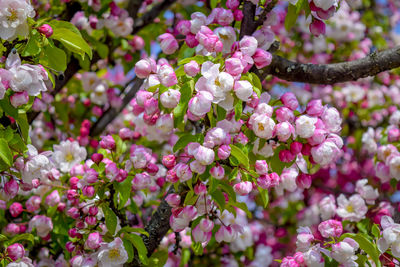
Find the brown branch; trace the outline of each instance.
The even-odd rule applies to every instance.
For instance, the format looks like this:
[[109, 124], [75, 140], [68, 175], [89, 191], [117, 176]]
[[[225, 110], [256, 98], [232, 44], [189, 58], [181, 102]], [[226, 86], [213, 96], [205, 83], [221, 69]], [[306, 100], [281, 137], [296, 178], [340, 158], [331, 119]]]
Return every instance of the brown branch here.
[[148, 24], [153, 22], [153, 20], [159, 16], [162, 11], [166, 9], [176, 1], [177, 0], [164, 0], [164, 1], [156, 5], [149, 11], [135, 21], [135, 25], [133, 29], [132, 34], [135, 34]]
[[137, 18], [137, 14], [139, 9], [141, 6], [143, 2], [142, 0], [130, 0], [127, 7], [128, 13], [131, 18], [135, 20]]
[[243, 12], [244, 16], [242, 22], [240, 32], [239, 39], [246, 35], [250, 35], [254, 32], [257, 27], [255, 24], [255, 20], [254, 20], [256, 9], [256, 5], [255, 5], [249, 1], [244, 1], [243, 8]]
[[[156, 211], [155, 211], [147, 225], [145, 226], [145, 230], [149, 233], [149, 237], [142, 235], [141, 236], [146, 247], [148, 252], [147, 255], [150, 257], [159, 245], [162, 239], [166, 234], [170, 228], [169, 220], [171, 215], [171, 208], [165, 200], [165, 196]], [[137, 254], [134, 259], [130, 264], [126, 264], [125, 266], [141, 266], [141, 264]], [[174, 188], [172, 185], [167, 192], [166, 196], [175, 192]]]
[[136, 93], [140, 88], [143, 83], [143, 80], [137, 77], [136, 77], [128, 84], [124, 91], [126, 93], [123, 99], [123, 102], [121, 106], [117, 109], [111, 107], [106, 111], [104, 113], [96, 122], [92, 127], [90, 131], [90, 136], [96, 136], [100, 134], [101, 134], [108, 124], [112, 122], [133, 98], [136, 94]]
[[260, 72], [263, 78], [264, 77], [269, 74], [277, 77], [283, 80], [295, 82], [302, 82], [312, 84], [332, 84], [350, 81], [355, 81], [360, 78], [364, 78], [369, 76], [373, 76], [381, 72], [400, 67], [400, 46], [379, 52], [375, 52], [361, 59], [347, 62], [328, 64], [304, 64], [291, 61], [277, 55], [273, 55], [273, 59], [271, 64]]

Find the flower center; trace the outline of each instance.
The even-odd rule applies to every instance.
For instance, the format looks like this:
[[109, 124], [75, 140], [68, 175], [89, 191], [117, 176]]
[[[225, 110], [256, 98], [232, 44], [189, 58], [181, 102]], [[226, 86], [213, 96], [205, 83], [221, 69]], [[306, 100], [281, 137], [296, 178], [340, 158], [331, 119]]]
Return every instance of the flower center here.
[[7, 20], [11, 22], [15, 21], [15, 19], [16, 21], [18, 17], [17, 12], [15, 9], [11, 9], [9, 10], [11, 14], [11, 15], [7, 17]]
[[218, 78], [216, 78], [215, 81], [215, 85], [219, 87], [221, 86], [221, 84]]
[[265, 128], [264, 127], [262, 123], [258, 123], [258, 127], [259, 131], [264, 131]]
[[73, 161], [74, 157], [72, 153], [68, 152], [65, 157], [65, 159], [68, 163], [69, 162]]
[[348, 205], [346, 208], [346, 211], [350, 213], [354, 212], [354, 207], [352, 205]]
[[110, 250], [109, 253], [109, 258], [113, 260], [121, 256], [120, 255], [120, 254], [118, 249], [116, 248], [114, 248]]

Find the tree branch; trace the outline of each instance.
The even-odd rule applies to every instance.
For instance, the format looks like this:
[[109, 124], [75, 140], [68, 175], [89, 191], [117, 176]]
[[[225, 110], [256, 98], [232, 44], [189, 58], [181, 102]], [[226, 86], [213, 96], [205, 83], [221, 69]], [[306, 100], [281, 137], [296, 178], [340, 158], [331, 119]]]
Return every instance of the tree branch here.
[[244, 16], [242, 22], [240, 31], [239, 40], [244, 36], [246, 35], [250, 35], [254, 32], [257, 27], [255, 24], [254, 16], [255, 18], [256, 5], [255, 5], [249, 1], [245, 0], [243, 6], [243, 12]]
[[[171, 208], [165, 200], [165, 197], [170, 194], [175, 193], [174, 187], [171, 186], [157, 209], [152, 216], [148, 224], [146, 225], [145, 230], [149, 233], [149, 237], [142, 235], [141, 236], [146, 247], [148, 252], [148, 256], [150, 257], [159, 245], [162, 239], [169, 230], [170, 228], [169, 220], [171, 215]], [[139, 259], [137, 254], [134, 259], [131, 263], [125, 266], [142, 266]]]
[[143, 2], [142, 0], [130, 0], [127, 7], [128, 13], [131, 18], [135, 20], [137, 18], [137, 14], [139, 9], [141, 6]]
[[176, 1], [177, 0], [164, 0], [164, 1], [154, 6], [150, 11], [146, 13], [141, 17], [137, 19], [136, 19], [134, 28], [133, 29], [132, 34], [134, 34], [141, 30], [144, 27], [150, 23], [152, 23], [154, 19], [158, 17], [162, 11], [166, 9]]
[[277, 55], [273, 55], [273, 59], [271, 64], [260, 72], [263, 78], [270, 74], [286, 81], [301, 82], [312, 84], [332, 84], [350, 81], [355, 81], [360, 78], [364, 78], [369, 76], [373, 76], [381, 72], [400, 67], [400, 46], [397, 47], [379, 52], [375, 52], [361, 59], [353, 61], [329, 64], [304, 64], [291, 61]]
[[110, 107], [96, 122], [91, 128], [90, 132], [90, 136], [95, 136], [101, 134], [108, 124], [112, 122], [133, 98], [136, 94], [136, 93], [140, 88], [144, 81], [144, 80], [141, 79], [137, 77], [135, 77], [127, 86], [124, 92], [126, 92], [125, 97], [124, 95], [122, 106], [117, 109]]

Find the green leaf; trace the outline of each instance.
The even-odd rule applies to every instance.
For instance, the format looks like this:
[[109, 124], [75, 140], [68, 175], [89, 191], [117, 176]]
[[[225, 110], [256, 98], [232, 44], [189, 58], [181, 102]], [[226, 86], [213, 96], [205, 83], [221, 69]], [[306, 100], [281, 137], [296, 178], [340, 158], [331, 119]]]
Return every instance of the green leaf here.
[[150, 258], [149, 259], [149, 265], [147, 266], [156, 267], [163, 267], [166, 263], [168, 259], [168, 252], [164, 250], [159, 250], [155, 252], [154, 252]]
[[129, 240], [124, 237], [122, 238], [123, 244], [123, 245], [125, 249], [126, 250], [128, 255], [128, 259], [127, 262], [129, 263], [133, 260], [134, 256], [134, 252], [132, 244]]
[[128, 234], [124, 236], [127, 239], [134, 245], [138, 252], [139, 258], [142, 263], [146, 265], [148, 264], [149, 260], [147, 256], [147, 249], [143, 242], [142, 238], [140, 236], [133, 234]]
[[243, 109], [242, 103], [243, 102], [239, 100], [234, 107], [235, 115], [235, 120], [238, 121], [241, 117]]
[[373, 235], [377, 238], [381, 237], [380, 236], [380, 230], [378, 225], [377, 224], [373, 224], [371, 231]]
[[8, 142], [3, 138], [1, 138], [0, 141], [0, 159], [9, 166], [12, 166], [13, 162], [13, 154], [8, 145]]
[[30, 244], [34, 244], [34, 236], [32, 234], [28, 233], [25, 233], [14, 236], [11, 240], [10, 240], [6, 242], [7, 246], [21, 241], [28, 241], [32, 243]]
[[27, 116], [25, 112], [21, 110], [19, 110], [18, 114], [18, 118], [16, 118], [16, 120], [18, 124], [21, 131], [22, 136], [25, 142], [27, 142], [29, 137], [29, 124], [27, 118]]
[[9, 239], [4, 235], [0, 234], [0, 242], [7, 240]]
[[149, 233], [142, 228], [137, 228], [126, 226], [120, 229], [119, 233], [124, 232], [134, 232], [142, 234], [147, 236], [148, 237], [149, 237]]
[[288, 11], [286, 15], [285, 22], [285, 27], [286, 31], [288, 31], [295, 25], [298, 15], [298, 13], [296, 13], [296, 6], [289, 4], [288, 9]]
[[260, 187], [258, 187], [259, 192], [263, 203], [264, 208], [266, 208], [268, 206], [269, 200], [268, 190], [264, 189]]
[[242, 165], [248, 169], [249, 167], [249, 160], [247, 155], [238, 147], [232, 144], [230, 144], [231, 150], [231, 155], [237, 159]]
[[208, 59], [205, 57], [200, 55], [196, 55], [196, 56], [188, 58], [186, 58], [178, 62], [178, 65], [180, 65], [188, 63], [193, 60], [197, 62], [199, 64], [205, 63], [204, 62]]
[[65, 70], [67, 66], [67, 60], [65, 52], [63, 50], [53, 46], [49, 45], [47, 46], [46, 46], [42, 52], [39, 62], [40, 63], [46, 67], [47, 67], [56, 71], [61, 71], [61, 72], [65, 71]]
[[222, 211], [223, 210], [225, 209], [225, 198], [222, 192], [217, 190], [218, 191], [214, 191], [211, 195], [212, 197], [216, 202]]
[[211, 9], [212, 9], [216, 8], [219, 1], [217, 0], [212, 0], [210, 1]]
[[258, 97], [260, 97], [262, 89], [262, 85], [259, 77], [254, 73], [250, 73], [252, 77], [253, 90], [255, 91]]
[[38, 55], [40, 53], [41, 49], [41, 36], [38, 31], [34, 29], [34, 30], [31, 31], [31, 34], [27, 44], [26, 45], [21, 55], [25, 57]]
[[[283, 162], [279, 159], [279, 152], [282, 150], [286, 149], [285, 146], [282, 145], [275, 149], [274, 154], [271, 158], [270, 158], [268, 163], [271, 168], [273, 172], [276, 172], [279, 176], [282, 172], [283, 170], [286, 166], [290, 166], [287, 163]], [[292, 163], [289, 164], [292, 165]]]
[[134, 177], [133, 176], [129, 176], [122, 182], [115, 182], [114, 185], [115, 190], [119, 193], [120, 197], [119, 202], [119, 206], [118, 204], [119, 209], [122, 209], [125, 205], [129, 199], [131, 194], [131, 190], [132, 188], [131, 184]]
[[72, 52], [79, 54], [83, 59], [85, 52], [89, 57], [91, 60], [92, 56], [92, 50], [85, 40], [83, 39], [81, 35], [79, 35], [75, 32], [70, 29], [64, 28], [55, 28], [57, 29], [53, 29], [53, 34], [50, 38], [60, 41], [66, 48]]
[[226, 110], [218, 105], [217, 106], [217, 121], [220, 121], [225, 119], [226, 117], [226, 112], [227, 114]]
[[180, 125], [183, 125], [183, 119], [187, 109], [188, 105], [188, 103], [192, 95], [194, 86], [194, 82], [195, 81], [191, 80], [188, 82], [184, 83], [184, 84], [180, 89], [181, 96], [179, 104], [175, 108], [173, 112], [174, 116], [174, 126], [177, 127]]
[[203, 247], [201, 243], [197, 242], [196, 243], [192, 243], [192, 248], [196, 256], [197, 255], [202, 255], [203, 253]]
[[182, 251], [181, 261], [179, 267], [184, 267], [189, 262], [191, 253], [190, 254], [190, 250], [187, 248], [183, 248]]
[[342, 240], [347, 237], [354, 239], [359, 245], [361, 249], [365, 251], [372, 259], [377, 267], [381, 267], [382, 266], [380, 261], [379, 258], [380, 253], [378, 249], [375, 244], [374, 244], [364, 236], [360, 233], [356, 234], [352, 233], [346, 233], [342, 235], [340, 239]]
[[59, 20], [53, 20], [47, 23], [52, 27], [54, 33], [54, 30], [58, 31], [59, 30], [63, 28], [73, 32], [74, 33], [80, 36], [81, 36], [79, 29], [77, 29], [75, 25], [67, 21]]
[[198, 139], [197, 136], [190, 134], [186, 134], [182, 136], [181, 136], [176, 143], [173, 148], [173, 152], [175, 152], [186, 147], [186, 145], [190, 143], [191, 142], [197, 142]]
[[106, 203], [104, 203], [101, 207], [104, 214], [106, 225], [107, 228], [111, 235], [114, 235], [117, 225], [118, 222], [117, 217], [114, 212], [110, 209]]

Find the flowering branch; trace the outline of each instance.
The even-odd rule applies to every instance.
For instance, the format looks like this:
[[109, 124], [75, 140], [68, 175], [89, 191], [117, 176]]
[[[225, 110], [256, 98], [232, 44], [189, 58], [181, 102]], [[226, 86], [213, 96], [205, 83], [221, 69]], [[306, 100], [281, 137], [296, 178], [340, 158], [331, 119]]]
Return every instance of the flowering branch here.
[[129, 83], [125, 90], [126, 93], [123, 99], [122, 104], [118, 109], [117, 109], [110, 107], [96, 122], [92, 127], [90, 131], [90, 136], [95, 136], [101, 133], [109, 123], [113, 121], [118, 115], [126, 106], [136, 94], [143, 82], [143, 80], [137, 77], [136, 77]]
[[273, 59], [270, 65], [259, 72], [265, 77], [269, 74], [277, 77], [286, 81], [303, 82], [315, 84], [332, 84], [350, 81], [355, 81], [360, 78], [364, 78], [369, 76], [373, 76], [381, 72], [400, 67], [400, 48], [398, 45], [397, 47], [379, 52], [375, 52], [361, 59], [347, 62], [328, 64], [306, 64], [294, 62], [277, 55], [273, 55]]

